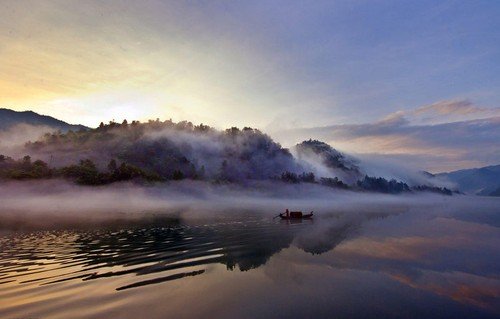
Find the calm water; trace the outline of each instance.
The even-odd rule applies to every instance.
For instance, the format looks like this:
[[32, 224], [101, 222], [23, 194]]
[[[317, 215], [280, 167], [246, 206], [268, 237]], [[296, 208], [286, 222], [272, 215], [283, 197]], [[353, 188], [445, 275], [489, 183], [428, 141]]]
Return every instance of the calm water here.
[[0, 241], [0, 318], [313, 318], [498, 318], [500, 313], [500, 246], [499, 215], [492, 211], [440, 214], [418, 211], [387, 213], [382, 210], [376, 212], [321, 214], [312, 222], [289, 223], [273, 219], [267, 215], [253, 214], [218, 218], [214, 221], [201, 220], [191, 221], [161, 218], [119, 226], [88, 229], [3, 232]]

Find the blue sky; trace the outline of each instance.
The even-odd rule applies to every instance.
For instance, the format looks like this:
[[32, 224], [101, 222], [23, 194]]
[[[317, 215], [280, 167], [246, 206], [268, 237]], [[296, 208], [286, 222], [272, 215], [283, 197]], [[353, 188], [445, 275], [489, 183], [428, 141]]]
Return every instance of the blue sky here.
[[361, 121], [375, 118], [400, 109], [408, 109], [446, 99], [468, 98], [481, 105], [497, 107], [499, 100], [500, 22], [498, 18], [500, 3], [496, 2], [464, 1], [460, 2], [414, 1], [385, 2], [379, 1], [358, 2], [347, 1], [310, 7], [308, 2], [288, 8], [285, 2], [278, 4], [258, 19], [264, 24], [257, 30], [261, 33], [270, 30], [271, 42], [276, 42], [269, 49], [285, 57], [282, 68], [289, 71], [292, 77], [304, 79], [304, 87], [315, 87], [332, 107], [325, 107], [324, 111], [328, 117], [337, 114], [352, 121]]
[[[201, 122], [222, 128], [235, 125], [257, 127], [272, 133], [296, 129], [376, 123], [388, 117], [404, 117], [407, 125], [430, 125], [437, 122], [474, 120], [499, 116], [500, 89], [500, 1], [146, 1], [119, 0], [101, 1], [56, 0], [52, 1], [0, 0], [0, 106], [19, 110], [30, 109], [71, 122], [95, 126], [101, 121], [129, 119], [169, 118]], [[430, 123], [421, 115], [416, 122], [413, 111], [436, 103], [447, 106], [434, 113]], [[357, 140], [357, 147], [342, 147], [348, 151], [357, 151], [369, 142]], [[463, 102], [480, 111], [464, 111]]]

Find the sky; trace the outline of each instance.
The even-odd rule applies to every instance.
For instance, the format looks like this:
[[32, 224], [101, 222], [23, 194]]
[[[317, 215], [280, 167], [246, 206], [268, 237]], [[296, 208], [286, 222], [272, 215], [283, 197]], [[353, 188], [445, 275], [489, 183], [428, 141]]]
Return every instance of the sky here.
[[500, 163], [500, 149], [495, 139], [500, 135], [500, 2], [494, 1], [158, 1], [111, 0], [104, 1], [0, 0], [0, 107], [22, 110], [31, 110], [73, 123], [96, 126], [102, 121], [162, 119], [187, 120], [220, 128], [249, 126], [263, 129], [287, 147], [304, 138], [323, 138], [342, 151], [412, 160], [432, 171], [461, 168]]

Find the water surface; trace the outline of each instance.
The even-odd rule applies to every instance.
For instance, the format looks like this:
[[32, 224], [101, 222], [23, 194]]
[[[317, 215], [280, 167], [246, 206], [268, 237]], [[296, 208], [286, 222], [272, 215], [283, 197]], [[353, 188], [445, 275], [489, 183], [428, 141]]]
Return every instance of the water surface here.
[[0, 239], [0, 318], [13, 318], [254, 318], [498, 318], [500, 314], [500, 233], [496, 211], [477, 211], [443, 214], [419, 210], [389, 211], [380, 208], [375, 211], [337, 213], [319, 212], [315, 220], [293, 223], [273, 219], [268, 214], [250, 213], [194, 220], [158, 218], [113, 226], [17, 231], [4, 231]]

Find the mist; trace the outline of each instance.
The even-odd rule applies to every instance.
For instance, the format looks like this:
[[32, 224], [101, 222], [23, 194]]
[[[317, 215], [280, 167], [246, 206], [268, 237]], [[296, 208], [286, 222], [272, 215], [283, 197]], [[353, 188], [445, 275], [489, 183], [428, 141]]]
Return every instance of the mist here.
[[24, 147], [26, 142], [31, 141], [38, 140], [42, 138], [44, 134], [56, 131], [52, 127], [41, 125], [33, 125], [21, 123], [21, 124], [14, 125], [6, 129], [0, 130], [0, 154], [7, 155], [14, 157], [19, 157], [25, 155]]
[[394, 179], [404, 181], [410, 186], [425, 185], [431, 185], [439, 187], [445, 187], [449, 189], [457, 189], [457, 185], [445, 178], [436, 177], [417, 169], [406, 161], [395, 156], [391, 157], [378, 154], [356, 154], [355, 156], [358, 161], [363, 173], [370, 176], [379, 176], [388, 179]]
[[51, 132], [50, 128], [25, 125], [19, 125], [0, 134], [6, 137], [1, 144], [2, 154], [17, 158], [30, 155], [33, 160], [41, 160], [47, 163], [48, 167], [58, 169], [78, 164], [83, 160], [90, 160], [100, 172], [111, 173], [108, 165], [112, 160], [136, 167], [144, 174], [158, 180], [186, 179], [220, 181], [243, 184], [253, 181], [258, 181], [287, 178], [289, 182], [316, 181], [323, 183], [322, 178], [333, 179], [338, 178], [340, 186], [336, 186], [333, 180], [328, 181], [335, 187], [357, 187], [365, 175], [401, 181], [412, 187], [420, 185], [456, 189], [456, 185], [444, 180], [426, 175], [393, 159], [380, 160], [377, 156], [363, 155], [359, 158], [340, 152], [326, 143], [315, 140], [306, 140], [289, 149], [283, 147], [266, 134], [256, 129], [246, 127], [240, 130], [234, 127], [221, 131], [202, 124], [196, 125], [186, 121], [175, 123], [170, 120], [162, 122], [158, 120], [144, 123], [134, 121], [129, 124], [126, 120], [122, 123], [111, 122], [94, 130], [62, 133], [58, 132]]
[[[308, 212], [312, 210], [317, 218], [323, 218], [341, 215], [346, 216], [357, 216], [361, 214], [400, 214], [410, 210], [428, 207], [441, 207], [440, 215], [450, 213], [450, 207], [465, 206], [473, 208], [477, 202], [486, 202], [478, 197], [458, 196], [450, 197], [428, 194], [387, 195], [334, 190], [318, 185], [289, 184], [265, 181], [257, 181], [246, 185], [216, 184], [199, 181], [181, 181], [151, 186], [143, 186], [132, 183], [117, 183], [109, 186], [93, 187], [80, 186], [59, 180], [29, 182], [7, 182], [0, 184], [0, 226], [3, 230], [63, 227], [70, 225], [80, 225], [111, 224], [120, 221], [130, 221], [154, 217], [188, 219], [238, 218], [251, 215], [271, 218], [287, 209]], [[499, 204], [491, 199], [490, 205]]]

